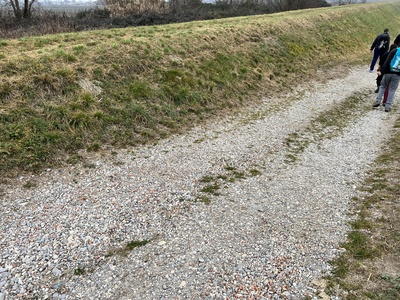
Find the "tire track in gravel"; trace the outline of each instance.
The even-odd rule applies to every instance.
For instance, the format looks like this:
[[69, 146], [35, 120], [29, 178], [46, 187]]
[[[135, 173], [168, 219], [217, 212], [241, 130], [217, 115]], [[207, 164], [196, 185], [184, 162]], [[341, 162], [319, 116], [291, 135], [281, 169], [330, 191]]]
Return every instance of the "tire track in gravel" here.
[[[374, 79], [366, 76], [363, 69], [353, 69], [346, 78], [330, 81], [326, 84], [317, 84], [314, 90], [298, 91], [301, 98], [273, 113], [265, 113], [277, 99], [266, 99], [258, 114], [266, 117], [250, 120], [247, 113], [242, 119], [221, 121], [206, 128], [197, 128], [187, 134], [162, 141], [157, 145], [135, 149], [135, 154], [122, 152], [112, 158], [94, 158], [92, 164], [96, 168], [84, 170], [78, 167], [50, 171], [38, 176], [36, 189], [30, 190], [19, 187], [7, 187], [0, 218], [1, 239], [0, 266], [7, 270], [0, 296], [10, 299], [24, 293], [41, 298], [68, 299], [211, 299], [255, 297], [259, 296], [297, 299], [302, 295], [314, 292], [310, 285], [311, 280], [320, 276], [329, 268], [327, 263], [337, 252], [337, 247], [346, 231], [348, 201], [356, 192], [354, 188], [363, 176], [385, 138], [382, 129], [394, 122], [395, 115], [371, 110], [356, 114], [352, 124], [338, 137], [309, 144], [294, 165], [285, 163], [288, 148], [285, 141], [294, 132], [304, 132], [315, 117], [339, 105], [358, 91], [370, 90]], [[261, 175], [230, 183], [226, 182], [220, 196], [211, 198], [211, 205], [194, 203], [201, 187], [200, 179], [206, 176], [216, 176], [226, 173], [226, 166], [233, 166], [239, 170], [260, 169]], [[134, 240], [151, 240], [146, 246], [134, 249], [127, 258], [116, 255], [106, 258], [107, 251]], [[79, 276], [72, 275], [76, 269], [86, 269], [86, 274]], [[31, 179], [23, 178], [20, 186]]]
[[[164, 155], [173, 157], [186, 158], [200, 169], [199, 175], [219, 175], [227, 164], [242, 169], [263, 165], [262, 174], [226, 185], [221, 196], [212, 198], [211, 205], [193, 204], [187, 211], [174, 215], [159, 228], [154, 228], [153, 235], [158, 237], [148, 246], [138, 249], [126, 259], [115, 258], [72, 288], [77, 298], [108, 299], [112, 294], [119, 299], [236, 299], [262, 297], [280, 299], [299, 299], [315, 292], [310, 282], [329, 271], [329, 262], [338, 252], [339, 243], [345, 238], [348, 218], [347, 211], [350, 199], [356, 194], [356, 186], [362, 179], [385, 139], [384, 128], [393, 124], [396, 115], [368, 109], [371, 101], [364, 103], [366, 107], [339, 136], [309, 144], [296, 164], [284, 164], [286, 153], [284, 141], [292, 132], [307, 128], [309, 120], [333, 106], [344, 101], [353, 94], [355, 85], [361, 92], [370, 87], [370, 80], [358, 80], [365, 70], [354, 70], [347, 79], [330, 81], [320, 92], [306, 92], [304, 98], [286, 109], [238, 128], [232, 122], [205, 132], [198, 131], [191, 137], [179, 137], [173, 141], [174, 146]], [[189, 149], [184, 146], [190, 140], [198, 140], [201, 133], [203, 137]], [[158, 146], [157, 152], [168, 147], [167, 143]], [[177, 148], [180, 156], [173, 152]]]

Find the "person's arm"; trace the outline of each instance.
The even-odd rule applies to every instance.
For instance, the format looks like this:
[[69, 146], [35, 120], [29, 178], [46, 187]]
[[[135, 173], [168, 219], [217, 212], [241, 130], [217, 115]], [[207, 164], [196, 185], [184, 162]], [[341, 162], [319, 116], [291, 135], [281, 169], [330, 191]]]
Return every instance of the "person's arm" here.
[[378, 44], [378, 40], [379, 40], [381, 36], [380, 35], [376, 37], [370, 48], [370, 51], [374, 51], [373, 50], [376, 46]]

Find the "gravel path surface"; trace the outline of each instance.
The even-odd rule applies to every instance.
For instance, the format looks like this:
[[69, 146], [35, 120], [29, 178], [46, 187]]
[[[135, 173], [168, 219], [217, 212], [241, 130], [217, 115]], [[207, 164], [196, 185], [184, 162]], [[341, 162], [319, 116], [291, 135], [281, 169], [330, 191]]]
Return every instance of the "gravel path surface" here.
[[[357, 91], [369, 94], [362, 106], [371, 108], [374, 98], [375, 75], [367, 73], [364, 68], [354, 68], [346, 78], [332, 80], [278, 99], [265, 99], [264, 104], [238, 116], [195, 129], [187, 134], [164, 140], [157, 145], [126, 150], [103, 157], [93, 157], [89, 164], [56, 170], [48, 170], [42, 174], [20, 178], [16, 186], [3, 186], [2, 205], [0, 216], [0, 299], [284, 299], [301, 299], [306, 296], [315, 297], [318, 287], [312, 284], [330, 271], [328, 262], [340, 252], [339, 244], [346, 236], [350, 199], [357, 194], [357, 186], [364, 178], [388, 136], [398, 113], [396, 107], [391, 113], [369, 109], [355, 117], [338, 137], [311, 142], [294, 162], [287, 162], [288, 150], [285, 141], [291, 133], [305, 130], [313, 118], [348, 98]], [[285, 102], [289, 99], [298, 99], [290, 104], [271, 113], [271, 103]]]

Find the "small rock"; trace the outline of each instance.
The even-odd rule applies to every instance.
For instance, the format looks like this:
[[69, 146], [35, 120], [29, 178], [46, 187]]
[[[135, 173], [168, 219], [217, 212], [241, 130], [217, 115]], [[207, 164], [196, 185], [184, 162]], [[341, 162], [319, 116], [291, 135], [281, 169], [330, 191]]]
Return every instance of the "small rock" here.
[[61, 270], [57, 269], [59, 268], [54, 268], [52, 271], [53, 275], [57, 277], [61, 276], [62, 273]]
[[325, 293], [326, 292], [322, 292], [317, 295], [321, 298], [319, 299], [326, 300], [330, 300], [330, 296]]

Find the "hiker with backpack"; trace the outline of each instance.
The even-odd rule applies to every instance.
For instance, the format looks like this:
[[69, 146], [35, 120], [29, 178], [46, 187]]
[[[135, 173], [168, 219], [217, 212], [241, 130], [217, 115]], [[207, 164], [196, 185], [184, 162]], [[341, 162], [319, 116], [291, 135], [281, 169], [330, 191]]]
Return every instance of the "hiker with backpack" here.
[[371, 74], [374, 69], [375, 65], [379, 57], [388, 51], [389, 49], [390, 42], [389, 29], [385, 28], [383, 33], [377, 36], [372, 44], [370, 48], [370, 52], [372, 53], [373, 51], [373, 56], [372, 61], [370, 67], [370, 72]]
[[381, 105], [381, 101], [387, 87], [388, 89], [388, 95], [387, 100], [385, 106], [385, 112], [390, 112], [393, 102], [395, 93], [398, 87], [400, 80], [400, 48], [396, 48], [391, 50], [388, 55], [384, 64], [380, 69], [380, 71], [383, 75], [383, 76], [375, 102], [373, 106], [375, 109]]
[[[377, 90], [376, 88], [375, 93], [379, 93], [379, 89], [383, 76], [382, 72], [381, 74], [381, 69], [387, 58], [390, 52], [387, 52], [382, 55], [381, 56], [379, 60], [377, 71], [378, 76], [377, 76], [376, 80], [377, 86]], [[384, 107], [387, 101], [388, 93], [388, 87], [386, 87], [386, 89], [384, 93], [382, 104]], [[389, 51], [390, 51], [397, 48], [398, 47], [397, 44], [394, 43], [390, 46]]]

